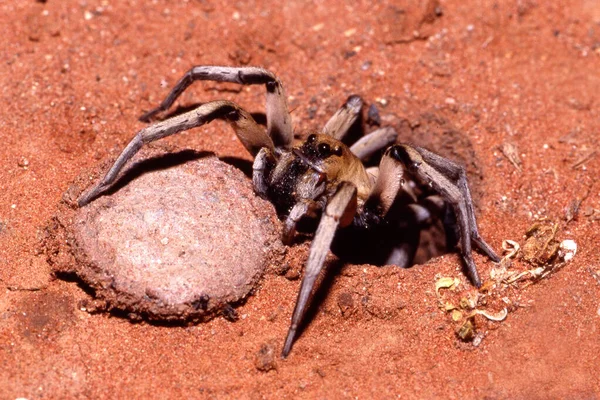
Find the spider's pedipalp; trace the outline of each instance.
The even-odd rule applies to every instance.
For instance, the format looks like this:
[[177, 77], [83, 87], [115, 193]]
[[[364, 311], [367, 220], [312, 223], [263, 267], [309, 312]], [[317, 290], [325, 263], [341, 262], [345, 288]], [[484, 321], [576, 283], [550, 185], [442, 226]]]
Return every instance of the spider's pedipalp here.
[[253, 163], [253, 172], [252, 176], [254, 191], [263, 198], [268, 198], [268, 194], [269, 182], [268, 177], [270, 172], [275, 165], [276, 159], [273, 153], [270, 149], [263, 147], [257, 154]]
[[325, 125], [323, 129], [323, 133], [333, 137], [338, 140], [342, 140], [350, 128], [358, 118], [360, 115], [363, 103], [362, 99], [357, 95], [351, 95], [329, 120]]
[[306, 306], [316, 280], [324, 264], [325, 258], [329, 251], [335, 233], [338, 227], [350, 223], [356, 211], [357, 188], [349, 182], [342, 182], [328, 204], [322, 217], [312, 242], [301, 285], [288, 334], [282, 352], [282, 357], [285, 358], [289, 353], [297, 333], [298, 327], [305, 312]]
[[299, 221], [305, 217], [315, 217], [319, 206], [315, 201], [307, 199], [299, 202], [294, 205], [284, 222], [282, 236], [282, 242], [287, 245], [291, 244], [296, 233], [296, 228]]
[[291, 118], [287, 106], [285, 91], [279, 79], [270, 71], [257, 67], [233, 67], [211, 66], [195, 66], [186, 72], [159, 106], [147, 112], [140, 117], [141, 122], [148, 122], [158, 114], [170, 108], [178, 97], [195, 81], [210, 81], [236, 83], [246, 85], [265, 84], [267, 94], [266, 99], [267, 132], [277, 147], [290, 148], [293, 140], [293, 134]]
[[204, 104], [193, 110], [146, 127], [139, 131], [122, 152], [102, 180], [81, 196], [78, 200], [79, 206], [84, 206], [108, 188], [113, 183], [124, 166], [144, 145], [162, 138], [209, 123], [215, 119], [222, 119], [230, 123], [242, 143], [253, 156], [257, 154], [261, 148], [275, 149], [270, 138], [260, 126], [252, 119], [251, 115], [232, 102], [228, 101], [215, 101]]

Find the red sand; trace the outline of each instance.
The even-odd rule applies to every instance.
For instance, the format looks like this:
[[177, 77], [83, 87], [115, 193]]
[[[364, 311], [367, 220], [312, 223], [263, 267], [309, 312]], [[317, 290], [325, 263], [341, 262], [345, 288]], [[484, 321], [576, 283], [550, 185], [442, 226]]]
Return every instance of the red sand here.
[[[410, 7], [403, 2], [315, 3], [291, 2], [273, 9], [270, 2], [235, 3], [210, 1], [28, 1], [0, 4], [1, 57], [0, 178], [0, 386], [1, 398], [122, 398], [126, 397], [247, 398], [315, 397], [490, 398], [600, 398], [600, 263], [598, 255], [600, 213], [598, 135], [599, 126], [600, 4], [594, 0], [557, 2], [513, 1], [440, 1], [438, 14], [434, 0]], [[266, 66], [285, 82], [298, 132], [319, 128], [349, 94], [358, 93], [406, 131], [415, 130], [432, 114], [449, 122], [471, 140], [482, 178], [476, 185], [479, 193], [479, 223], [483, 234], [498, 251], [504, 238], [519, 241], [536, 219], [547, 218], [559, 224], [558, 239], [574, 239], [579, 248], [573, 262], [536, 284], [507, 292], [514, 310], [504, 322], [479, 322], [478, 331], [486, 335], [478, 347], [457, 341], [451, 316], [439, 309], [434, 287], [437, 276], [458, 276], [463, 290], [470, 290], [454, 254], [408, 270], [349, 265], [325, 279], [306, 328], [286, 361], [278, 358], [300, 282], [268, 273], [257, 292], [238, 311], [241, 319], [233, 323], [221, 318], [188, 327], [158, 326], [80, 310], [90, 296], [75, 283], [52, 279], [45, 256], [40, 253], [39, 241], [62, 196], [79, 174], [118, 152], [143, 125], [136, 118], [158, 103], [181, 75], [194, 64], [248, 64]], [[164, 141], [182, 148], [214, 152], [223, 157], [249, 158], [226, 124], [216, 123]], [[234, 99], [254, 113], [264, 109], [264, 90], [220, 84], [198, 84], [181, 97], [181, 106], [219, 98]], [[293, 271], [302, 270], [307, 244], [291, 248], [286, 259]], [[521, 163], [518, 169], [502, 154], [507, 143], [516, 146]], [[482, 276], [488, 278], [493, 265], [484, 256], [475, 256]], [[516, 260], [514, 270], [532, 268]]]

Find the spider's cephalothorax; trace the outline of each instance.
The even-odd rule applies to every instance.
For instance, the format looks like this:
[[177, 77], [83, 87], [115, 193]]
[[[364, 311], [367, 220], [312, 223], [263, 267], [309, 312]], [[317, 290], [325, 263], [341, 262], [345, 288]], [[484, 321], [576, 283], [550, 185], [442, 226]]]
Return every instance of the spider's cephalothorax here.
[[[343, 250], [347, 241], [378, 246], [379, 241], [371, 240], [375, 232], [382, 233], [392, 245], [379, 262], [404, 266], [410, 266], [418, 246], [418, 230], [434, 217], [443, 218], [447, 229], [456, 231], [460, 252], [467, 274], [474, 285], [479, 287], [481, 283], [471, 252], [473, 245], [497, 263], [500, 258], [479, 235], [465, 171], [462, 167], [426, 149], [406, 144], [395, 144], [397, 136], [393, 128], [382, 128], [364, 136], [350, 147], [341, 142], [361, 111], [363, 101], [357, 96], [351, 96], [326, 124], [320, 134], [311, 134], [301, 143], [294, 145], [291, 120], [283, 87], [275, 75], [265, 69], [254, 67], [232, 67], [196, 66], [183, 76], [160, 106], [142, 116], [140, 120], [149, 121], [157, 114], [168, 109], [185, 89], [197, 79], [244, 84], [264, 84], [267, 90], [266, 129], [256, 123], [250, 114], [231, 101], [219, 100], [206, 103], [193, 110], [156, 123], [141, 130], [126, 147], [102, 180], [81, 196], [78, 201], [80, 206], [87, 204], [112, 185], [122, 168], [144, 144], [219, 119], [226, 121], [232, 126], [241, 142], [255, 159], [253, 166], [253, 182], [256, 193], [273, 203], [283, 221], [283, 242], [290, 244], [301, 221], [319, 218], [319, 223], [312, 243], [291, 324], [282, 353], [285, 358], [290, 351], [316, 279], [323, 266], [325, 258], [331, 247]], [[382, 157], [378, 167], [366, 169], [362, 161], [390, 145]], [[417, 194], [411, 189], [410, 181], [423, 183], [434, 190], [435, 195]]]

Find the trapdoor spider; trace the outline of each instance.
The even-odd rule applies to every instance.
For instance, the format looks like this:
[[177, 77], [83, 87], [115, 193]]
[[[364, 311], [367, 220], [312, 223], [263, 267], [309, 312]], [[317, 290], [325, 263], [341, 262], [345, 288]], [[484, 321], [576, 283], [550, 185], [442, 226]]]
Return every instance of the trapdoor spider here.
[[[497, 254], [479, 235], [465, 171], [462, 167], [423, 148], [405, 144], [395, 144], [396, 134], [392, 128], [382, 128], [364, 136], [349, 148], [341, 141], [361, 112], [362, 100], [357, 96], [351, 96], [326, 124], [321, 133], [312, 133], [301, 143], [294, 145], [291, 119], [283, 86], [278, 78], [268, 70], [255, 67], [238, 67], [195, 66], [184, 75], [161, 104], [141, 117], [146, 122], [170, 107], [181, 93], [197, 79], [247, 85], [262, 84], [266, 85], [266, 130], [256, 122], [249, 113], [233, 102], [221, 100], [205, 103], [193, 110], [156, 123], [140, 130], [122, 152], [104, 178], [78, 199], [79, 206], [84, 206], [108, 188], [125, 165], [144, 144], [220, 119], [230, 123], [241, 142], [254, 158], [253, 169], [253, 183], [256, 193], [272, 202], [283, 220], [283, 242], [289, 244], [305, 221], [318, 220], [318, 226], [312, 242], [292, 320], [281, 356], [286, 357], [290, 351], [316, 280], [331, 246], [336, 244], [338, 237], [359, 236], [367, 239], [374, 230], [392, 225], [416, 227], [436, 217], [445, 216], [446, 226], [454, 230], [468, 277], [477, 288], [481, 283], [471, 252], [473, 245], [494, 261], [499, 261]], [[410, 266], [418, 244], [418, 231], [415, 239], [401, 238], [382, 263]], [[439, 195], [418, 198], [408, 184], [408, 178], [423, 183]], [[378, 169], [368, 171], [362, 161], [378, 150], [390, 146], [382, 156]], [[399, 196], [404, 198], [402, 212], [392, 212]]]

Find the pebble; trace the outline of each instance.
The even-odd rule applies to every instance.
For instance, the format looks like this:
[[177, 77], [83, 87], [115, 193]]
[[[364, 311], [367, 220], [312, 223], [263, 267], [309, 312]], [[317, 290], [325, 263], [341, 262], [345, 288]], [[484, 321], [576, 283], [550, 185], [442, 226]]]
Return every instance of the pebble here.
[[271, 204], [257, 197], [253, 191], [251, 181], [239, 170], [213, 157], [206, 157], [186, 161], [174, 167], [146, 171], [108, 195], [101, 196], [84, 207], [76, 209], [72, 226], [68, 227], [75, 242], [75, 259], [80, 261], [70, 266], [73, 272], [96, 291], [96, 295], [109, 304], [108, 308], [122, 309], [134, 315], [140, 315], [159, 320], [177, 320], [204, 319], [245, 298], [255, 287], [271, 259], [273, 247], [280, 246], [277, 217]]

